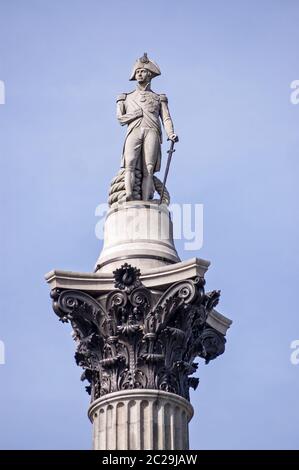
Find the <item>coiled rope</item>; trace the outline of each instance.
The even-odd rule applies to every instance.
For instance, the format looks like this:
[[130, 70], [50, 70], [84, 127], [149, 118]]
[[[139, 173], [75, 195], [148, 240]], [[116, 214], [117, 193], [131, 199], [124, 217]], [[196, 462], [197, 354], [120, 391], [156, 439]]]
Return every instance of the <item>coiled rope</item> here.
[[[119, 170], [117, 175], [111, 182], [108, 201], [110, 207], [116, 203], [125, 202], [126, 198], [125, 185], [125, 169], [123, 168]], [[138, 169], [135, 169], [135, 179], [133, 191], [133, 196], [134, 200], [141, 200], [142, 196], [141, 183], [142, 185], [142, 171]], [[155, 189], [160, 196], [162, 192], [163, 183], [154, 175], [153, 180]], [[163, 196], [162, 203], [169, 205], [170, 201], [170, 197], [169, 193], [165, 187]]]

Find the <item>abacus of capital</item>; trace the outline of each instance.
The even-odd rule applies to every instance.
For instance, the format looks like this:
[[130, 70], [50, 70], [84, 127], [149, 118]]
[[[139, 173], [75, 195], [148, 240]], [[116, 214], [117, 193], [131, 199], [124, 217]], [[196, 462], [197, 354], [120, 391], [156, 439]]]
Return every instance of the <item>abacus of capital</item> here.
[[190, 401], [189, 388], [196, 389], [199, 379], [193, 376], [198, 366], [195, 358], [202, 358], [207, 364], [225, 351], [225, 336], [231, 321], [214, 309], [219, 301], [220, 291], [205, 291], [205, 276], [210, 262], [197, 258], [181, 261], [174, 246], [171, 215], [168, 208], [170, 197], [165, 185], [153, 174], [160, 169], [162, 136], [161, 122], [172, 145], [168, 156], [167, 173], [174, 145], [178, 138], [174, 131], [166, 96], [151, 91], [151, 79], [161, 74], [159, 67], [144, 54], [134, 65], [131, 80], [138, 81], [136, 90], [119, 96], [117, 100], [117, 116], [121, 124], [129, 126], [123, 148], [121, 168], [111, 184], [109, 195], [109, 210], [106, 216], [103, 247], [93, 273], [82, 273], [54, 270], [45, 276], [50, 286], [54, 311], [62, 322], [70, 322], [76, 344], [75, 362], [83, 369], [82, 380], [88, 381], [87, 392], [92, 396], [88, 414], [93, 426], [93, 448], [105, 450], [183, 450], [189, 448], [188, 424], [194, 414]]

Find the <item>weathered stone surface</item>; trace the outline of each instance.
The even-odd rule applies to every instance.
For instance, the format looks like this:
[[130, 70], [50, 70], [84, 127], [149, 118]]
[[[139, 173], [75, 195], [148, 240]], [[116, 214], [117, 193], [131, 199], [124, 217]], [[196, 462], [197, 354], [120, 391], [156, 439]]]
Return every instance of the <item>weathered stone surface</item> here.
[[115, 289], [104, 295], [94, 296], [82, 291], [54, 288], [51, 292], [54, 310], [62, 321], [71, 323], [78, 346], [75, 357], [77, 362], [84, 370], [82, 378], [88, 380], [90, 384], [87, 388], [92, 400], [117, 391], [131, 389], [152, 389], [168, 391], [189, 399], [189, 387], [196, 388], [199, 380], [192, 376], [198, 365], [194, 360], [198, 356], [203, 358], [208, 362], [224, 352], [225, 338], [222, 332], [214, 328], [220, 321], [219, 314], [212, 313], [213, 327], [207, 320], [219, 300], [219, 291], [204, 292], [204, 277], [196, 277], [175, 283], [163, 290], [150, 289], [142, 284], [139, 270], [126, 264], [114, 272]]

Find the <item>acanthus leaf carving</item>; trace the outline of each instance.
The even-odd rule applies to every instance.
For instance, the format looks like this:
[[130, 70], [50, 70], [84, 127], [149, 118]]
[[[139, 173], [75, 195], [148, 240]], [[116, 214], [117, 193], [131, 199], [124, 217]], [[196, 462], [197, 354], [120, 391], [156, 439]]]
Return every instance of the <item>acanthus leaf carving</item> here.
[[172, 285], [158, 297], [157, 292], [153, 293], [140, 282], [140, 271], [127, 264], [115, 271], [115, 289], [99, 300], [82, 291], [72, 290], [53, 289], [51, 296], [53, 300], [53, 309], [61, 321], [71, 323], [73, 330], [73, 336], [78, 345], [75, 355], [76, 363], [83, 368], [82, 380], [90, 382], [86, 389], [91, 394], [92, 400], [118, 390], [141, 388], [154, 388], [175, 393], [189, 399], [189, 387], [196, 388], [199, 380], [191, 375], [198, 369], [194, 359], [199, 356], [208, 362], [224, 352], [225, 344], [225, 337], [206, 323], [208, 314], [219, 301], [220, 291], [204, 292], [205, 280], [200, 277], [179, 282]]

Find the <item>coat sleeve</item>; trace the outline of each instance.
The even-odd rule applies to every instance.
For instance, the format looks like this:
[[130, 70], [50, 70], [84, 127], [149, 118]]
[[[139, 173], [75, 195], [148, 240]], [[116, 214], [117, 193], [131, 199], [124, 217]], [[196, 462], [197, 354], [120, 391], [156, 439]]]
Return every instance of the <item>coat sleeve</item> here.
[[121, 125], [123, 126], [130, 123], [141, 116], [142, 114], [142, 110], [140, 109], [135, 111], [131, 113], [126, 113], [126, 106], [125, 102], [127, 94], [122, 94], [118, 96], [117, 101], [117, 118]]
[[172, 120], [170, 114], [168, 106], [168, 100], [166, 96], [167, 95], [161, 94], [160, 97], [160, 101], [161, 105], [160, 110], [160, 116], [166, 133], [168, 137], [173, 134], [174, 134], [174, 128]]

